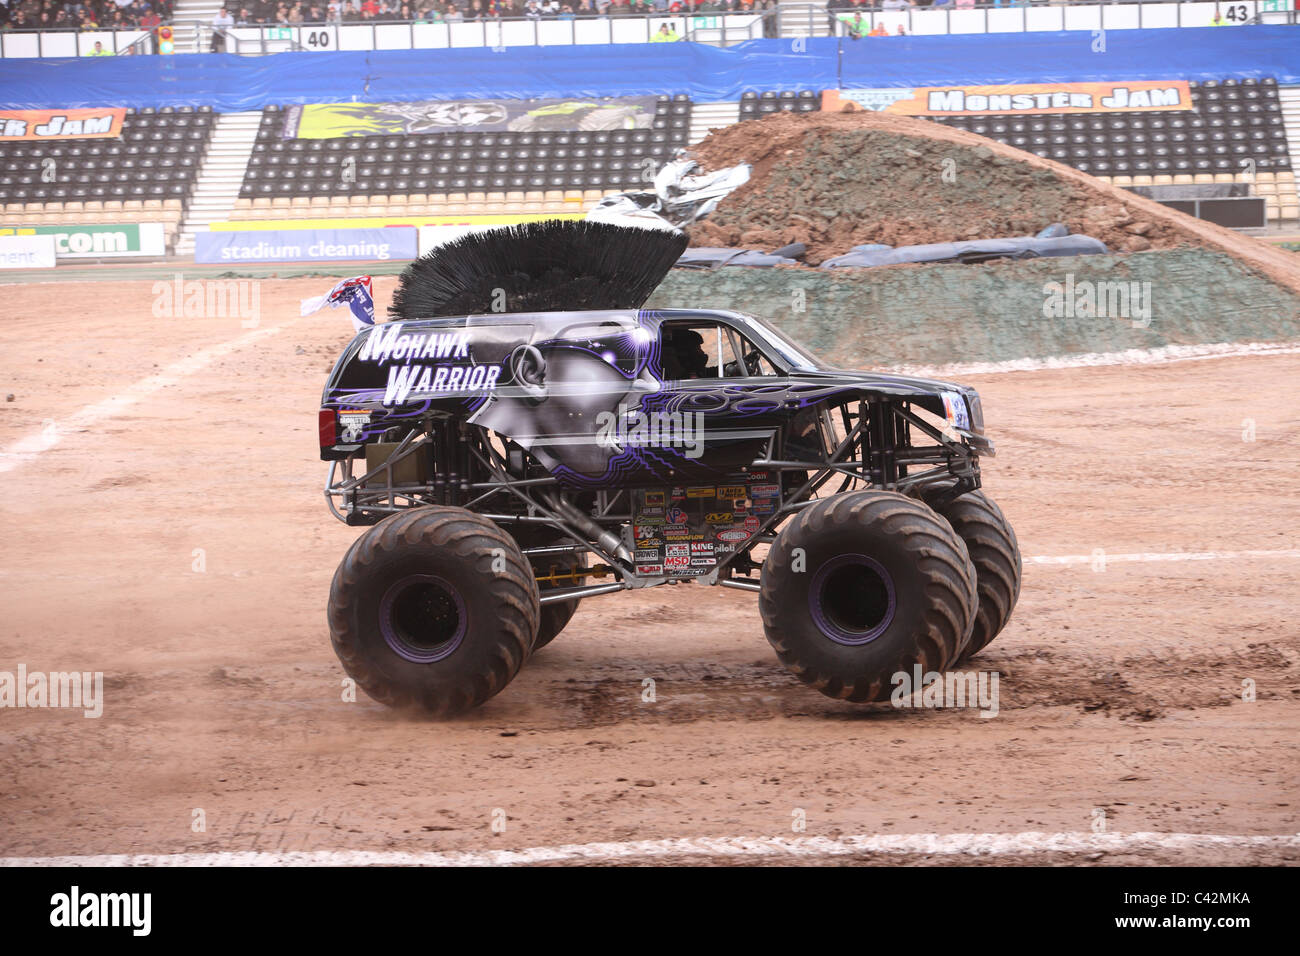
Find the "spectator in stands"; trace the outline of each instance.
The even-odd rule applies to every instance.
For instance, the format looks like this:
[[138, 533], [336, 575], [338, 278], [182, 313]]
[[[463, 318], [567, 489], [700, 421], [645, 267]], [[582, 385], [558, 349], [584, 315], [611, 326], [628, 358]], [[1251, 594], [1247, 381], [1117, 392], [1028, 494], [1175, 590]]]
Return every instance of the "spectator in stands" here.
[[676, 42], [680, 40], [680, 37], [669, 23], [663, 23], [657, 33], [652, 36], [650, 42]]
[[463, 14], [454, 3], [448, 6], [445, 16], [445, 20], [450, 23], [455, 22], [464, 22], [465, 18]]
[[853, 18], [845, 24], [848, 35], [855, 40], [859, 39], [868, 35], [869, 24], [863, 17], [860, 9], [855, 11]]
[[234, 26], [234, 21], [226, 7], [222, 6], [211, 22], [213, 34], [210, 48], [212, 52], [225, 52], [225, 42], [224, 31], [230, 29]]
[[910, 0], [883, 0], [882, 5], [882, 10], [905, 10], [913, 6]]
[[101, 41], [95, 41], [93, 49], [86, 55], [91, 56], [114, 56], [113, 52], [104, 48]]

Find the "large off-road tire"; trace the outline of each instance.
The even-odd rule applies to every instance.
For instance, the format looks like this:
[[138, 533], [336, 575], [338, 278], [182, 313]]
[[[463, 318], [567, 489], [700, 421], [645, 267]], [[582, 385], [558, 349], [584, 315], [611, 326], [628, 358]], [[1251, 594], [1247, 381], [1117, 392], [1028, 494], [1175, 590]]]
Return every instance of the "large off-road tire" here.
[[[550, 643], [567, 625], [578, 608], [579, 598], [568, 601], [541, 605], [539, 623], [533, 651], [538, 650]], [[586, 558], [584, 554], [572, 554], [527, 556], [537, 575], [569, 574], [586, 568]], [[515, 536], [521, 547], [536, 547], [573, 544], [572, 539], [549, 530], [543, 531], [516, 530]], [[584, 583], [581, 577], [560, 583], [538, 583], [540, 594], [553, 587], [569, 587]]]
[[923, 503], [894, 492], [870, 490], [821, 499], [799, 512], [774, 542], [763, 566], [759, 604], [767, 636], [781, 660], [799, 679], [827, 696], [857, 702], [889, 699], [896, 673], [940, 671], [956, 660], [968, 636], [976, 607], [975, 572], [963, 542], [946, 522]]
[[423, 507], [391, 517], [368, 529], [348, 550], [333, 579], [328, 612], [333, 647], [348, 674], [375, 700], [394, 707], [415, 707], [442, 717], [478, 706], [502, 690], [519, 671], [531, 650], [539, 619], [538, 591], [532, 571], [512, 537], [487, 519], [458, 507]]
[[979, 490], [962, 495], [946, 503], [936, 502], [934, 506], [966, 544], [976, 571], [978, 599], [978, 608], [971, 636], [962, 654], [962, 658], [971, 656], [988, 646], [1008, 622], [1019, 596], [1022, 573], [1022, 560], [1015, 533], [998, 506]]

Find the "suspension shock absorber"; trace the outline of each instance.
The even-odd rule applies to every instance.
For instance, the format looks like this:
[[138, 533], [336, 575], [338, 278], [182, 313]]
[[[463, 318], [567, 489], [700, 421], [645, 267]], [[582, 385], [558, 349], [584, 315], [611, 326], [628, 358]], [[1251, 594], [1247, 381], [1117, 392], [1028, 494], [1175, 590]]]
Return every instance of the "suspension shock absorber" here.
[[428, 447], [429, 467], [432, 478], [432, 489], [434, 502], [441, 505], [447, 504], [447, 477], [445, 472], [447, 461], [443, 443], [443, 436], [446, 429], [445, 423], [430, 422]]

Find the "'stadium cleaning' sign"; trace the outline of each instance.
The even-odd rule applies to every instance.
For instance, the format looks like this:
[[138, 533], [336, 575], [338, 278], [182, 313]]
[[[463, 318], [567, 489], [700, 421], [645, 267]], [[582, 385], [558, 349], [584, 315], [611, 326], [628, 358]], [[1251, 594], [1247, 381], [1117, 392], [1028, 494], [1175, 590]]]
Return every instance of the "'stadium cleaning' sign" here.
[[166, 251], [163, 226], [159, 223], [127, 223], [77, 226], [21, 226], [0, 228], [0, 236], [50, 235], [54, 237], [56, 258], [61, 259], [94, 258], [139, 256], [144, 257], [164, 256]]

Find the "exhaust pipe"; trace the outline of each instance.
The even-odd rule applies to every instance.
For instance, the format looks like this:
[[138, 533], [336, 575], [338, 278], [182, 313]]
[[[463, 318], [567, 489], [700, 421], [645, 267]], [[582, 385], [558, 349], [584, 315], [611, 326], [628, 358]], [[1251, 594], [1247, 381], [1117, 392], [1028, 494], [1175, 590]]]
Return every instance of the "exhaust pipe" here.
[[615, 556], [629, 564], [633, 562], [633, 556], [617, 534], [612, 531], [603, 528], [569, 501], [553, 495], [543, 495], [544, 500], [569, 523], [579, 529], [606, 552]]

